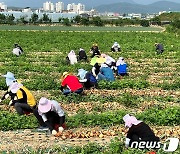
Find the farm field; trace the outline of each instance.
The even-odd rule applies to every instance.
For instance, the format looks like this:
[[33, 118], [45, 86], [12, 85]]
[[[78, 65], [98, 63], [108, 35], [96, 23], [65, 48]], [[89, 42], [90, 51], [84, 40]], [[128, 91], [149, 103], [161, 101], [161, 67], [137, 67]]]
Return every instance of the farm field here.
[[[6, 74], [7, 70], [13, 72], [17, 78], [29, 89], [33, 92], [37, 101], [43, 96], [48, 98], [57, 100], [66, 112], [68, 129], [64, 132], [63, 136], [55, 137], [45, 133], [35, 132], [38, 125], [34, 116], [19, 116], [12, 107], [7, 106], [8, 102], [7, 100], [0, 104], [0, 152], [7, 152], [44, 153], [52, 152], [69, 153], [91, 153], [95, 152], [112, 153], [146, 153], [147, 151], [132, 149], [125, 149], [124, 142], [126, 132], [122, 118], [125, 114], [129, 113], [133, 114], [139, 119], [149, 124], [153, 129], [156, 135], [160, 136], [162, 143], [169, 137], [180, 137], [180, 54], [180, 37], [175, 34], [166, 33], [140, 32], [90, 32], [48, 31], [0, 31], [0, 75]], [[70, 50], [75, 50], [77, 54], [80, 47], [84, 48], [90, 58], [89, 50], [94, 42], [98, 43], [101, 52], [109, 55], [117, 60], [120, 56], [124, 57], [129, 67], [129, 76], [122, 79], [116, 78], [116, 82], [100, 82], [98, 89], [86, 90], [82, 96], [77, 95], [63, 96], [60, 90], [60, 75], [65, 71], [69, 71], [77, 74], [78, 68], [83, 68], [87, 70], [91, 70], [90, 62], [80, 62], [74, 65], [67, 65], [65, 59]], [[13, 56], [11, 52], [15, 42], [20, 44], [25, 52], [22, 56], [18, 57]], [[160, 41], [165, 46], [165, 52], [161, 55], [156, 55], [153, 44]], [[122, 52], [114, 53], [110, 53], [110, 48], [115, 41], [119, 42], [122, 48]], [[6, 89], [5, 80], [1, 76], [0, 81], [0, 95], [2, 96]], [[161, 154], [165, 152], [161, 150], [157, 153]], [[180, 153], [180, 147], [175, 153]], [[76, 147], [83, 145], [85, 147]]]
[[163, 31], [163, 28], [155, 27], [101, 27], [91, 26], [93, 27], [87, 26], [61, 26], [53, 25], [47, 26], [42, 24], [41, 26], [35, 25], [0, 25], [0, 30], [45, 30], [62, 31], [151, 31], [158, 32]]

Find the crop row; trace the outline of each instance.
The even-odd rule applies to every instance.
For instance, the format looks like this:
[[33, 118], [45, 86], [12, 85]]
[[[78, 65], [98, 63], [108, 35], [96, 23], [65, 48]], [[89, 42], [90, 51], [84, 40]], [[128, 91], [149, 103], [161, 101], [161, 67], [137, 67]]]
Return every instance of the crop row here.
[[[98, 114], [94, 112], [95, 113], [87, 114], [79, 113], [73, 116], [69, 117], [67, 117], [67, 124], [69, 128], [74, 128], [82, 126], [97, 126], [106, 127], [114, 125], [122, 124], [124, 123], [122, 119], [122, 117], [128, 112], [123, 110], [119, 110], [117, 111], [113, 111], [105, 112]], [[166, 108], [164, 109], [163, 107], [159, 106], [155, 106], [155, 107], [148, 109], [142, 113], [136, 113], [137, 118], [142, 120], [148, 123], [156, 125], [178, 125], [180, 122], [179, 115], [180, 117], [179, 107]], [[3, 130], [23, 129], [28, 128], [33, 128], [37, 127], [37, 122], [34, 116], [19, 116], [15, 113], [10, 113], [7, 111], [1, 111], [0, 114], [0, 129]]]
[[[85, 32], [84, 33], [80, 32], [55, 32], [51, 31], [47, 32], [35, 31], [37, 32], [28, 31], [30, 32], [24, 31], [17, 31], [19, 32], [11, 31], [0, 31], [1, 35], [0, 44], [2, 51], [7, 51], [12, 48], [12, 45], [16, 42], [20, 43], [24, 48], [25, 51], [52, 51], [56, 50], [66, 52], [72, 49], [76, 50], [83, 46], [87, 51], [95, 40], [99, 45], [101, 50], [106, 52], [110, 50], [110, 48], [115, 41], [118, 41], [122, 45], [122, 49], [127, 51], [131, 50], [146, 51], [145, 53], [154, 51], [154, 42], [160, 42], [164, 44], [166, 51], [178, 51], [179, 47], [179, 37], [174, 34], [164, 33], [158, 33], [158, 35], [155, 33], [141, 33], [133, 32], [129, 33], [117, 32], [112, 32], [108, 33], [104, 32], [93, 33]], [[149, 53], [149, 56], [153, 54]]]
[[[122, 140], [117, 138], [115, 138], [111, 140], [111, 142], [107, 145], [102, 145], [95, 143], [91, 143], [81, 146], [77, 146], [73, 147], [69, 146], [57, 146], [53, 148], [39, 149], [34, 150], [33, 147], [26, 147], [23, 149], [16, 151], [11, 151], [12, 154], [17, 153], [17, 152], [30, 154], [33, 153], [39, 154], [46, 153], [58, 153], [65, 154], [63, 153], [70, 154], [88, 154], [93, 153], [93, 154], [97, 153], [104, 154], [117, 154], [121, 153], [126, 154], [144, 154], [155, 150], [141, 150], [137, 149], [125, 148], [124, 144]], [[161, 149], [157, 150], [156, 151], [157, 154], [165, 154], [168, 152], [164, 152], [162, 148], [164, 146], [161, 146]], [[173, 153], [176, 154], [180, 153], [180, 149], [178, 149]], [[2, 153], [6, 153], [8, 151], [1, 151]], [[9, 154], [9, 151], [8, 152]]]
[[[115, 82], [111, 82], [103, 81], [99, 82], [98, 89], [107, 89], [111, 90], [127, 88], [137, 89], [141, 89], [153, 87], [146, 80], [142, 80], [140, 77], [138, 80], [129, 79], [117, 80]], [[27, 89], [36, 90], [59, 90], [60, 86], [60, 81], [58, 81], [59, 77], [58, 76], [55, 78], [47, 76], [43, 75], [45, 76], [34, 76], [34, 78], [22, 84], [29, 88]], [[180, 88], [180, 80], [178, 79], [171, 83], [166, 82], [153, 85], [156, 87], [159, 87], [165, 90], [176, 90]], [[4, 79], [1, 78], [0, 83], [0, 90], [6, 90], [7, 88], [5, 84]]]

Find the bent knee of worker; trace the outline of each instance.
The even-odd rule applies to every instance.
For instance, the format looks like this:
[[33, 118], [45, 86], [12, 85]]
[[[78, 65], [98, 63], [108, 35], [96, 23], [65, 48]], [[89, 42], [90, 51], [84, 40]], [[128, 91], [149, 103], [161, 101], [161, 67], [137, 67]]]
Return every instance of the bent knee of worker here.
[[21, 103], [16, 103], [15, 102], [14, 107], [17, 108], [21, 107]]
[[20, 103], [15, 103], [14, 106], [16, 110], [19, 115], [23, 115], [24, 113]]

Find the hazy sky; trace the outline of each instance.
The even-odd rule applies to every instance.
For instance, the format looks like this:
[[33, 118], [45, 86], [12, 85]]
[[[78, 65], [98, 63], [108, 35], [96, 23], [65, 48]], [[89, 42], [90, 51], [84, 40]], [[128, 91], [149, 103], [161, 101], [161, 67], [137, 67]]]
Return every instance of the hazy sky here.
[[[104, 4], [117, 3], [121, 1], [119, 0], [0, 0], [0, 2], [4, 2], [5, 4], [9, 6], [24, 7], [42, 7], [43, 3], [43, 2], [50, 1], [54, 3], [60, 1], [64, 2], [65, 4], [74, 2], [75, 3], [79, 3], [79, 2], [84, 4], [88, 7], [98, 6], [99, 5]], [[161, 0], [133, 0], [134, 2], [142, 4], [148, 4], [159, 1], [163, 1]], [[169, 0], [167, 1], [174, 2], [180, 3], [180, 0]]]

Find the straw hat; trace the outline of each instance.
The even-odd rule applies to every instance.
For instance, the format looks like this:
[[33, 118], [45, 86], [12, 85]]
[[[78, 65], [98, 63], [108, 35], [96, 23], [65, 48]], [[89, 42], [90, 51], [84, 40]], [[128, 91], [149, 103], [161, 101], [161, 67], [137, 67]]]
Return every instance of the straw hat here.
[[68, 74], [69, 76], [69, 73], [67, 72], [63, 72], [62, 77], [61, 75], [60, 80], [62, 80], [66, 78]]

